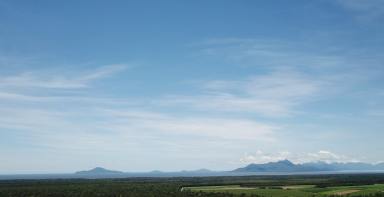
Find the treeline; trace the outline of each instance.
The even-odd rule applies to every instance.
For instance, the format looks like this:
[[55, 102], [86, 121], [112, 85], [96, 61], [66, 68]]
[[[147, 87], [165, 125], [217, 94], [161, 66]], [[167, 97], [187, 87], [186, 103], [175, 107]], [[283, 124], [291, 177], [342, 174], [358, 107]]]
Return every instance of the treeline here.
[[203, 193], [181, 192], [179, 189], [180, 185], [173, 183], [148, 183], [150, 182], [143, 183], [139, 183], [115, 181], [95, 182], [90, 181], [86, 182], [82, 182], [74, 181], [73, 183], [51, 182], [38, 183], [22, 184], [3, 186], [0, 187], [0, 197], [43, 197], [47, 196], [54, 197], [93, 197], [97, 196], [102, 197], [175, 197], [186, 197], [205, 196], [218, 197], [224, 195], [217, 194]]
[[332, 176], [328, 181], [317, 183], [315, 185], [320, 188], [332, 187], [339, 186], [352, 186], [367, 185], [371, 185], [375, 184], [384, 183], [384, 178], [382, 174], [369, 174], [365, 175], [346, 175]]

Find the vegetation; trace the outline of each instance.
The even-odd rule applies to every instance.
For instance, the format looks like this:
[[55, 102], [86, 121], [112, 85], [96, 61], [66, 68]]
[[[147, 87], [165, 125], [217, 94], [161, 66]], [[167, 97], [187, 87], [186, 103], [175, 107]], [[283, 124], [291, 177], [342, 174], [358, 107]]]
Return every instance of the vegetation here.
[[224, 194], [229, 193], [237, 195], [250, 196], [278, 197], [294, 196], [295, 197], [313, 197], [320, 196], [318, 197], [333, 196], [384, 196], [384, 184], [374, 184], [376, 185], [348, 186], [344, 186], [324, 188], [319, 188], [313, 185], [307, 186], [287, 187], [289, 188], [272, 186], [273, 187], [252, 187], [232, 186], [228, 187], [224, 186], [213, 186], [193, 187], [185, 188], [185, 190], [193, 191], [197, 192], [218, 193]]
[[191, 177], [169, 178], [138, 178], [116, 179], [99, 179], [95, 180], [77, 179], [55, 180], [18, 180], [0, 181], [0, 197], [37, 197], [41, 196], [60, 197], [64, 197], [68, 196], [75, 197], [102, 196], [131, 197], [190, 197], [199, 196], [203, 197], [207, 196], [214, 197], [225, 196], [275, 197], [285, 197], [292, 196], [296, 197], [339, 196], [350, 196], [358, 197], [362, 196], [379, 197], [384, 197], [384, 174], [360, 174], [358, 175], [313, 175], [291, 176], [255, 176], [233, 177]]

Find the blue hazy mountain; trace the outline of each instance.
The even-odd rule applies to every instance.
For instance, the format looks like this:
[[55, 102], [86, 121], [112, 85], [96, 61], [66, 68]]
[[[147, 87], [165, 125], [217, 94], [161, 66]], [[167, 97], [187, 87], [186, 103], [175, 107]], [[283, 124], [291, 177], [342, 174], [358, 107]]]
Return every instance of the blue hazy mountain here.
[[123, 174], [123, 172], [119, 171], [109, 170], [101, 167], [97, 167], [90, 170], [82, 171], [75, 172], [77, 173], [74, 174], [81, 175], [96, 175], [113, 174]]
[[232, 171], [234, 172], [300, 172], [317, 171], [317, 169], [309, 165], [307, 166], [301, 165], [297, 165], [288, 160], [281, 160], [283, 161], [264, 163], [266, 164], [250, 164], [242, 168], [239, 168]]
[[287, 172], [291, 173], [298, 172], [312, 172], [333, 171], [367, 171], [384, 170], [384, 163], [378, 164], [371, 164], [359, 162], [343, 163], [333, 163], [319, 162], [315, 162], [300, 164], [295, 164], [288, 160], [281, 160], [283, 161], [271, 162], [263, 164], [250, 164], [244, 167], [233, 170], [232, 172], [243, 172], [241, 173], [248, 172]]
[[103, 178], [107, 177], [112, 178], [133, 177], [159, 177], [180, 176], [209, 176], [227, 173], [228, 172], [220, 172], [212, 171], [207, 169], [203, 169], [188, 171], [184, 170], [182, 171], [166, 172], [155, 170], [147, 172], [126, 172], [110, 170], [101, 167], [97, 167], [95, 168], [90, 170], [80, 171], [74, 173], [75, 177], [80, 178], [84, 177], [87, 178]]

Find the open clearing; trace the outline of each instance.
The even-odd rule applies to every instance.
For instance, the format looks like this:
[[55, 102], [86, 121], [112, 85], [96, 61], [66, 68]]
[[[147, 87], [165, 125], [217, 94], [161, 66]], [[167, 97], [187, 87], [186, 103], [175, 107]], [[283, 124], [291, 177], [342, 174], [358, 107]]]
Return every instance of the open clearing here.
[[314, 185], [294, 185], [292, 186], [282, 186], [282, 189], [288, 190], [293, 189], [299, 189], [312, 188], [316, 186]]
[[229, 190], [243, 190], [256, 189], [258, 188], [246, 187], [242, 187], [239, 185], [226, 185], [224, 186], [211, 186], [193, 187], [185, 187], [181, 188], [184, 190], [199, 191], [217, 191], [224, 190], [222, 191]]
[[353, 189], [352, 190], [348, 190], [336, 192], [333, 193], [336, 195], [342, 195], [340, 196], [345, 195], [346, 195], [358, 192], [361, 190]]
[[226, 193], [230, 193], [238, 195], [242, 194], [248, 196], [255, 194], [260, 196], [269, 197], [285, 197], [289, 196], [300, 197], [311, 197], [315, 196], [322, 197], [332, 195], [343, 196], [366, 195], [382, 192], [384, 189], [384, 184], [375, 184], [373, 185], [349, 186], [327, 187], [316, 187], [316, 185], [297, 185], [275, 186], [250, 187], [246, 186], [236, 185], [209, 186], [186, 187], [182, 190], [188, 190], [194, 192], [205, 192]]

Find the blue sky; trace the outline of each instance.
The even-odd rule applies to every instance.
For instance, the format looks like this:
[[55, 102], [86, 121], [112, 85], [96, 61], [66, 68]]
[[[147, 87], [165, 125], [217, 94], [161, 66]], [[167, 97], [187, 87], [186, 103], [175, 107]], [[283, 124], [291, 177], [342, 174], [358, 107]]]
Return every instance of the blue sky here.
[[14, 1], [0, 0], [0, 174], [68, 172], [100, 166], [126, 171], [174, 170], [206, 168], [217, 170], [228, 170], [248, 164], [289, 159], [297, 163], [316, 161], [338, 162], [361, 161], [373, 163], [384, 161], [383, 131], [384, 107], [384, 36], [384, 3], [380, 0], [291, 0], [232, 1], [226, 0], [190, 1]]

